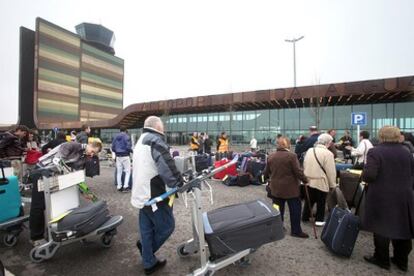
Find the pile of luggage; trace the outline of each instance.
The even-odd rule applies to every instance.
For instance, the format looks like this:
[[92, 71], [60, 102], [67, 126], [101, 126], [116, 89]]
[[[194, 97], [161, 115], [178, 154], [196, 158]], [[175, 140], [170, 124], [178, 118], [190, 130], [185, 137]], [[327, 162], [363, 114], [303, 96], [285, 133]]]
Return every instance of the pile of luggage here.
[[[266, 164], [267, 156], [265, 152], [259, 152], [255, 153], [249, 152], [245, 152], [238, 155], [239, 157], [238, 163], [215, 175], [214, 174], [214, 179], [222, 180], [222, 183], [227, 186], [235, 186], [244, 187], [250, 185], [259, 185], [264, 184], [263, 174]], [[216, 156], [216, 160], [213, 167], [219, 167], [228, 163], [235, 155], [234, 153], [230, 153], [224, 158], [220, 159], [220, 155]]]

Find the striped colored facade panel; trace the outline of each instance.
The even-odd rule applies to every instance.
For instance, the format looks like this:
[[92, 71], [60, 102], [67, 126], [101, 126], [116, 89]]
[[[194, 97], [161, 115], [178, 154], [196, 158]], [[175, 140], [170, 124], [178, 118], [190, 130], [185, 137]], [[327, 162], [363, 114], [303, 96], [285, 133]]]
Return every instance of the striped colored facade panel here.
[[81, 71], [80, 84], [80, 113], [81, 121], [85, 121], [106, 120], [114, 118], [123, 111], [123, 87], [124, 65], [124, 60], [106, 53], [85, 43], [82, 43]]
[[57, 122], [80, 121], [79, 105], [80, 99], [80, 83], [81, 65], [80, 61], [81, 51], [81, 41], [79, 37], [61, 28], [41, 19], [37, 19], [36, 46], [36, 60], [35, 65], [36, 77], [36, 94], [37, 118], [38, 122]]

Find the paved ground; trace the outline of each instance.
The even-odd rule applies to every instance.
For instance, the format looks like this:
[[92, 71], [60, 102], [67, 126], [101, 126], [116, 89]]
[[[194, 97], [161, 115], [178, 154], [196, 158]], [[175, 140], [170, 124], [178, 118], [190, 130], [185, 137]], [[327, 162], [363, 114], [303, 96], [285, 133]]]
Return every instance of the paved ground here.
[[[11, 249], [0, 246], [0, 258], [8, 269], [16, 275], [28, 276], [47, 275], [144, 275], [139, 255], [134, 245], [137, 239], [137, 212], [130, 204], [130, 194], [116, 193], [113, 184], [113, 168], [102, 168], [102, 175], [89, 181], [92, 190], [101, 198], [107, 200], [112, 214], [119, 214], [124, 216], [124, 222], [119, 228], [119, 232], [112, 248], [105, 249], [94, 243], [86, 245], [76, 243], [60, 248], [54, 258], [41, 264], [30, 263], [29, 254], [31, 247], [28, 241], [28, 231], [23, 231], [19, 243]], [[287, 235], [284, 240], [263, 246], [253, 255], [251, 265], [245, 268], [231, 266], [221, 271], [216, 275], [368, 275], [396, 275], [400, 274], [394, 266], [389, 273], [368, 264], [362, 259], [365, 254], [372, 253], [373, 248], [371, 235], [363, 232], [359, 235], [352, 257], [348, 259], [335, 256], [327, 251], [321, 241], [311, 238], [304, 240], [291, 237]], [[189, 238], [191, 234], [190, 213], [180, 199], [175, 204], [176, 230], [158, 254], [168, 259], [168, 263], [161, 275], [185, 275], [198, 265], [197, 255], [181, 260], [176, 253], [176, 246]], [[214, 208], [239, 202], [265, 197], [264, 187], [259, 186], [237, 187], [226, 187], [218, 182], [212, 181], [214, 189]], [[414, 254], [410, 255], [409, 273], [414, 276]], [[304, 225], [304, 231], [311, 234], [313, 229], [308, 225]], [[212, 208], [205, 199], [204, 206], [208, 209]], [[286, 225], [289, 234], [290, 225]], [[319, 235], [322, 229], [318, 229]]]

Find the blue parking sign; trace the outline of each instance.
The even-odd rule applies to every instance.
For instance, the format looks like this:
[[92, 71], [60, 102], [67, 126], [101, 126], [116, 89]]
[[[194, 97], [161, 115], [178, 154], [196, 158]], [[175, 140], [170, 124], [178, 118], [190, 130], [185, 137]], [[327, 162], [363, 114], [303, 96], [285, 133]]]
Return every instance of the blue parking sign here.
[[351, 123], [354, 127], [355, 125], [366, 126], [367, 124], [367, 113], [365, 112], [359, 112], [355, 113], [352, 113], [351, 116]]

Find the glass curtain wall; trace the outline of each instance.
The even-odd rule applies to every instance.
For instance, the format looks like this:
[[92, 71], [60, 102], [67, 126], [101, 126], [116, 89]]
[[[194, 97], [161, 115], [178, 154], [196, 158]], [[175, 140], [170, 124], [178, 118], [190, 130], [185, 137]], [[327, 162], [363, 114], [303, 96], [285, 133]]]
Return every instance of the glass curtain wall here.
[[[372, 136], [376, 136], [379, 129], [385, 125], [396, 125], [404, 131], [414, 132], [414, 101], [405, 103], [397, 103], [339, 106], [319, 107], [319, 111], [312, 108], [274, 109], [209, 113], [199, 113], [172, 115], [163, 118], [165, 125], [167, 140], [169, 144], [182, 145], [188, 144], [192, 133], [197, 132], [207, 133], [214, 142], [223, 130], [231, 139], [231, 144], [248, 144], [252, 137], [255, 137], [262, 148], [273, 145], [277, 134], [287, 135], [294, 142], [299, 135], [308, 135], [308, 127], [317, 124], [322, 132], [333, 128], [337, 130], [337, 139], [344, 135], [345, 130], [350, 130], [354, 139], [357, 139], [356, 127], [351, 126], [351, 112], [366, 112], [368, 117], [368, 124], [360, 129], [369, 131]], [[101, 137], [106, 142], [110, 142], [120, 130], [114, 129], [101, 130]], [[140, 136], [140, 129], [134, 129], [129, 132]], [[319, 113], [318, 121], [315, 115]]]

